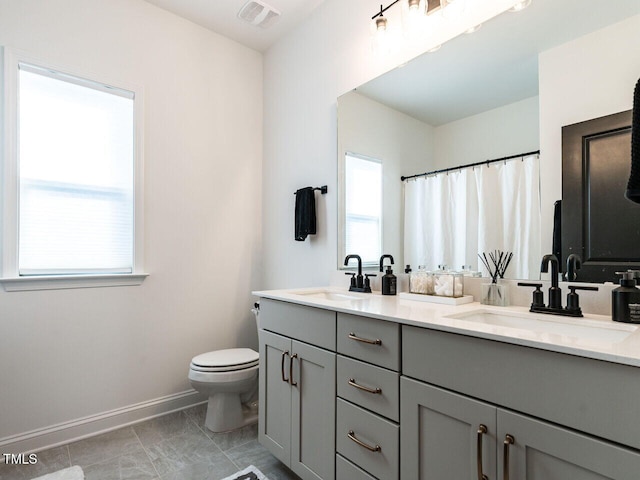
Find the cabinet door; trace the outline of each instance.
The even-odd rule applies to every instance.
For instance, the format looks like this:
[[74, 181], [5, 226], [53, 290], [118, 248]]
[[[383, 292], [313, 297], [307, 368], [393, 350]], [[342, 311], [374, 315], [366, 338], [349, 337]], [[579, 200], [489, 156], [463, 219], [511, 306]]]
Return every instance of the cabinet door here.
[[438, 480], [445, 479], [468, 480], [478, 480], [481, 460], [481, 472], [490, 480], [496, 480], [496, 407], [423, 383], [401, 377], [401, 400], [401, 480]]
[[304, 480], [335, 480], [335, 436], [336, 354], [296, 341], [292, 341], [293, 356], [292, 427], [291, 469]]
[[291, 387], [287, 381], [282, 379], [288, 379], [291, 350], [291, 339], [272, 333], [260, 329], [259, 334], [260, 345], [259, 350], [260, 355], [259, 378], [259, 440], [269, 451], [286, 465], [290, 465], [291, 437]]
[[[534, 419], [499, 409], [498, 413], [499, 471], [500, 479], [527, 480], [601, 480], [607, 479], [624, 480], [637, 480], [640, 476], [640, 453]], [[514, 442], [508, 446], [503, 443], [508, 434]]]

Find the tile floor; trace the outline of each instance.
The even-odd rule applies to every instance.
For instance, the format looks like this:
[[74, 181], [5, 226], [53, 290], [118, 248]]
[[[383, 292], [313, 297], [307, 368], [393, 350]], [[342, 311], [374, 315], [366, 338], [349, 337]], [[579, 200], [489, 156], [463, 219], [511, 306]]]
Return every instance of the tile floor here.
[[299, 480], [297, 476], [285, 467], [263, 447], [257, 441], [257, 424], [230, 433], [216, 434], [207, 430], [204, 426], [206, 403], [128, 427], [38, 453], [38, 463], [34, 465], [20, 466], [0, 464], [0, 480], [27, 480], [74, 465], [82, 466], [86, 480], [220, 480], [252, 464], [262, 471], [270, 480]]

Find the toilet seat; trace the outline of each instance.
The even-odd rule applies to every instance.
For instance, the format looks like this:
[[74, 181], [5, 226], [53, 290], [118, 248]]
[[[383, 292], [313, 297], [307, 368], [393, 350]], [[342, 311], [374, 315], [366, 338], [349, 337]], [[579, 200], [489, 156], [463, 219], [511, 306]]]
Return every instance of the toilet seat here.
[[190, 369], [194, 371], [203, 372], [226, 372], [244, 370], [257, 366], [259, 362], [259, 354], [253, 350], [248, 348], [235, 348], [208, 352], [194, 357], [191, 362]]

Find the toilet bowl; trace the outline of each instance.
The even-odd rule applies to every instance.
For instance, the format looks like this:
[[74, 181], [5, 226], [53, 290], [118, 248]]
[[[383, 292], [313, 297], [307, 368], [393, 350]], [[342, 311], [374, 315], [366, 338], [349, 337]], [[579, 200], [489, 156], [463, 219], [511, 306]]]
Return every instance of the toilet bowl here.
[[[259, 353], [249, 348], [235, 348], [208, 352], [194, 357], [191, 362], [188, 377], [193, 388], [199, 392], [209, 397], [205, 425], [208, 429], [214, 432], [224, 432], [233, 430], [258, 422], [258, 375]], [[252, 312], [255, 316], [256, 326], [260, 329], [259, 304], [255, 303]]]
[[194, 357], [191, 362], [188, 377], [194, 389], [209, 397], [205, 425], [208, 429], [214, 432], [224, 432], [237, 429], [250, 424], [257, 422], [258, 367], [259, 359], [259, 353], [249, 348], [235, 348], [209, 352]]

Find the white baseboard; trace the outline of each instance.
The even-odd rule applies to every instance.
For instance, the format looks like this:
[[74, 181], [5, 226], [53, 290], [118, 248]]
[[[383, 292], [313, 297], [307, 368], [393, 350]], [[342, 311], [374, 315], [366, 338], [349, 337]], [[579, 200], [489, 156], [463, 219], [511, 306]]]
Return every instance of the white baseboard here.
[[[30, 453], [44, 450], [117, 429], [169, 413], [187, 408], [205, 402], [206, 398], [194, 390], [189, 390], [89, 416], [11, 436], [0, 438], [0, 454], [9, 453]], [[0, 455], [0, 463], [3, 463], [4, 456]]]

